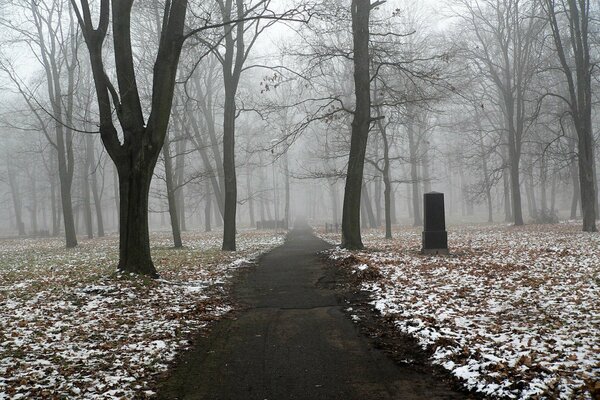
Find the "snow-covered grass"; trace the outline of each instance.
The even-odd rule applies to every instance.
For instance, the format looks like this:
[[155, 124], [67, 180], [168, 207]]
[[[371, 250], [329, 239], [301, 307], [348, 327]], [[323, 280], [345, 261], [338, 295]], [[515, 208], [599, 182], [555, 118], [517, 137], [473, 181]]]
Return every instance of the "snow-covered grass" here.
[[[368, 232], [362, 237], [368, 250], [351, 252], [338, 248], [328, 253], [340, 268], [347, 268], [359, 278], [361, 287], [372, 294], [372, 305], [384, 315], [392, 317], [398, 329], [413, 336], [430, 352], [433, 363], [441, 365], [462, 381], [465, 386], [491, 398], [550, 399], [598, 399], [600, 395], [600, 234], [579, 232], [580, 224], [563, 224], [519, 227], [489, 226], [453, 227], [449, 229], [450, 256], [420, 256], [420, 232], [410, 229], [396, 232], [393, 241], [385, 241], [381, 232]], [[339, 240], [338, 235], [320, 235], [336, 244]]]
[[240, 234], [237, 243], [239, 251], [235, 253], [220, 253], [220, 234], [191, 233], [184, 236], [185, 249], [171, 249], [170, 237], [166, 234], [152, 235], [153, 257], [162, 279], [156, 281], [134, 276], [116, 276], [114, 272], [117, 259], [117, 237], [90, 240], [71, 250], [66, 250], [62, 241], [57, 239], [11, 240], [0, 241], [0, 399], [41, 398], [138, 398], [151, 397], [154, 382], [166, 369], [176, 354], [190, 344], [190, 340], [212, 321], [221, 317], [233, 308], [227, 296], [227, 283], [235, 270], [250, 264], [255, 257], [283, 242], [283, 236], [268, 232], [247, 231]]

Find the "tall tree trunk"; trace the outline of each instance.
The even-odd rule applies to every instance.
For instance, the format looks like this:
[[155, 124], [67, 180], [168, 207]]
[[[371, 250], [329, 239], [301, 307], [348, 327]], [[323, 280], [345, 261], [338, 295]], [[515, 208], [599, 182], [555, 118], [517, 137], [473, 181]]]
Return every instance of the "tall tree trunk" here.
[[368, 221], [370, 229], [374, 229], [378, 227], [375, 215], [373, 209], [372, 204], [367, 185], [363, 183], [362, 192], [362, 196], [363, 196], [362, 200], [364, 203]]
[[19, 236], [25, 236], [25, 226], [23, 222], [22, 215], [22, 205], [20, 193], [15, 174], [14, 170], [11, 168], [9, 159], [6, 156], [7, 166], [7, 170], [11, 192], [11, 199], [12, 197], [16, 225]]
[[211, 224], [211, 218], [212, 210], [211, 212], [212, 196], [211, 189], [209, 184], [207, 182], [205, 190], [205, 201], [204, 216], [205, 228], [205, 232], [211, 232], [212, 229]]
[[39, 231], [37, 215], [38, 213], [38, 204], [37, 181], [37, 177], [34, 171], [34, 173], [30, 175], [31, 187], [31, 205], [29, 210], [31, 215], [31, 219], [32, 231], [34, 235], [38, 235]]
[[546, 218], [551, 216], [547, 215], [549, 210], [548, 206], [547, 195], [547, 167], [546, 163], [545, 154], [543, 154], [544, 149], [542, 147], [542, 156], [540, 162], [540, 212], [543, 220], [546, 220]]
[[551, 200], [550, 217], [554, 217], [556, 213], [556, 192], [557, 180], [558, 171], [554, 171], [552, 175], [551, 194]]
[[170, 141], [167, 133], [163, 146], [163, 154], [165, 169], [165, 177], [167, 192], [168, 206], [171, 224], [174, 246], [176, 248], [181, 248], [183, 247], [180, 228], [174, 181], [174, 174], [170, 149]]
[[193, 138], [194, 138], [193, 142], [200, 155], [206, 171], [209, 175], [210, 181], [212, 185], [212, 191], [215, 195], [219, 211], [222, 218], [224, 215], [224, 197], [223, 193], [224, 183], [223, 179], [218, 176], [223, 167], [224, 166], [218, 167], [216, 171], [214, 170], [208, 153], [207, 148], [198, 124], [193, 114], [190, 118], [190, 123], [194, 134]]
[[252, 227], [256, 227], [255, 215], [254, 204], [254, 192], [252, 187], [251, 178], [252, 173], [251, 172], [250, 168], [248, 168], [246, 175], [246, 181], [248, 200], [249, 215], [250, 221], [250, 226]]
[[361, 239], [360, 224], [361, 191], [363, 184], [363, 174], [366, 150], [371, 119], [370, 109], [371, 105], [370, 90], [369, 27], [369, 22], [371, 6], [370, 0], [353, 0], [351, 5], [354, 58], [354, 77], [356, 104], [352, 126], [351, 140], [344, 196], [342, 223], [342, 247], [349, 249], [360, 249], [364, 247]]
[[90, 145], [91, 136], [89, 134], [86, 138], [86, 143], [85, 161], [82, 176], [83, 205], [84, 221], [88, 240], [93, 238], [93, 223], [90, 188], [91, 185], [90, 180], [90, 176], [93, 172], [94, 165], [92, 163], [92, 158], [91, 154], [94, 152], [93, 143]]
[[[50, 177], [50, 196], [52, 212], [52, 236], [57, 238], [60, 234], [60, 222], [59, 207], [57, 199], [56, 188], [56, 180], [55, 175], [51, 173], [49, 179]], [[54, 170], [52, 167], [51, 169], [53, 172]], [[51, 163], [53, 159], [52, 157]]]
[[237, 184], [235, 160], [235, 90], [229, 86], [233, 85], [226, 82], [226, 95], [224, 111], [223, 160], [225, 198], [223, 220], [224, 225], [222, 251], [236, 251], [236, 223], [237, 201]]
[[66, 247], [71, 248], [77, 246], [77, 241], [74, 218], [71, 194], [71, 190], [73, 171], [67, 164], [73, 163], [73, 154], [72, 145], [69, 145], [70, 150], [67, 150], [61, 126], [57, 133], [57, 146], [59, 147], [58, 156], [58, 165], [60, 188], [60, 194], [62, 207], [63, 221], [65, 231]]
[[184, 184], [185, 176], [185, 157], [187, 149], [187, 140], [184, 138], [180, 138], [177, 142], [176, 147], [177, 151], [175, 172], [176, 180], [176, 189], [175, 189], [177, 209], [179, 213], [180, 230], [184, 232], [187, 231], [186, 221], [185, 198], [185, 188]]
[[[398, 222], [397, 212], [396, 195], [396, 190], [391, 187], [390, 188], [390, 214], [391, 224], [397, 224]], [[390, 176], [390, 184], [392, 180]]]
[[511, 193], [509, 178], [509, 173], [506, 167], [503, 172], [503, 183], [504, 191], [503, 189], [504, 201], [504, 208], [505, 222], [514, 222], [512, 214], [511, 197]]
[[290, 183], [289, 162], [288, 153], [286, 152], [284, 156], [284, 160], [285, 190], [285, 220], [284, 218], [285, 229], [289, 229], [290, 223]]
[[425, 194], [431, 192], [431, 182], [430, 169], [429, 146], [429, 142], [426, 137], [422, 140], [423, 145], [422, 160], [423, 182], [423, 188]]
[[576, 219], [577, 217], [579, 205], [580, 196], [579, 179], [578, 167], [578, 163], [576, 157], [572, 161], [570, 169], [570, 173], [572, 181], [573, 191], [571, 206], [570, 219]]
[[103, 214], [102, 209], [102, 203], [100, 193], [98, 189], [98, 184], [97, 175], [98, 169], [95, 167], [96, 163], [95, 155], [95, 151], [93, 143], [93, 138], [89, 137], [88, 139], [91, 143], [91, 154], [90, 154], [92, 166], [94, 169], [91, 175], [91, 184], [92, 194], [94, 201], [96, 215], [97, 227], [97, 231], [98, 237], [105, 237]]
[[339, 218], [338, 191], [337, 185], [335, 181], [331, 181], [329, 184], [331, 197], [332, 213], [332, 223], [336, 226], [339, 222]]
[[116, 212], [117, 221], [116, 225], [117, 229], [119, 229], [120, 219], [120, 203], [119, 184], [118, 171], [116, 165], [112, 164], [113, 176], [113, 190], [114, 200], [116, 204], [114, 209]]
[[520, 153], [515, 147], [517, 146], [515, 136], [515, 134], [509, 131], [509, 159], [510, 177], [512, 208], [512, 218], [515, 225], [519, 226], [524, 224], [523, 220], [522, 211], [520, 184], [520, 171], [519, 169]]
[[[545, 0], [543, 3], [552, 33], [557, 54], [566, 79], [569, 96], [568, 102], [578, 140], [578, 150], [579, 184], [583, 221], [583, 231], [596, 233], [597, 197], [596, 182], [594, 170], [595, 166], [593, 128], [592, 121], [592, 72], [595, 67], [595, 63], [591, 61], [589, 39], [593, 8], [588, 0], [561, 2], [556, 2], [552, 0]], [[557, 15], [564, 16], [560, 21]], [[568, 29], [564, 29], [565, 22]]]
[[408, 122], [407, 127], [409, 142], [410, 164], [410, 173], [412, 185], [412, 190], [413, 226], [417, 227], [422, 225], [421, 208], [420, 209], [421, 203], [420, 185], [418, 173], [418, 166], [417, 147], [414, 135], [414, 125], [413, 116], [411, 115]]

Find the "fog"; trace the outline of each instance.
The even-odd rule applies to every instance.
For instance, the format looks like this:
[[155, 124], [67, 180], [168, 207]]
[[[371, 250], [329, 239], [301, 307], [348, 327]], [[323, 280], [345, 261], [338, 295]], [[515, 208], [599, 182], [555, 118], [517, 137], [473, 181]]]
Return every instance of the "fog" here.
[[[175, 245], [180, 230], [221, 230], [225, 216], [225, 234], [280, 221], [282, 227], [291, 226], [298, 217], [316, 226], [342, 224], [345, 192], [358, 190], [346, 184], [353, 122], [356, 117], [355, 56], [350, 2], [251, 1], [225, 15], [218, 2], [190, 2], [183, 29], [184, 35], [172, 96], [160, 84], [172, 79], [157, 60], [161, 35], [165, 39], [164, 1], [134, 1], [131, 22], [131, 58], [124, 57], [117, 35], [125, 35], [110, 24], [102, 45], [102, 62], [94, 66], [89, 50], [94, 30], [88, 30], [84, 4], [62, 0], [2, 1], [1, 90], [1, 193], [2, 236], [66, 236], [69, 247], [84, 239], [119, 232], [120, 209], [119, 168], [112, 160], [129, 158], [130, 166], [121, 168], [121, 178], [136, 162], [136, 155], [120, 153], [117, 147], [132, 148], [145, 141], [143, 129], [159, 136], [148, 148], [163, 143], [161, 151], [144, 153], [152, 176], [147, 204], [150, 231], [175, 231]], [[571, 10], [542, 0], [459, 0], [442, 2], [387, 1], [374, 3], [369, 24], [370, 121], [360, 195], [361, 229], [385, 227], [386, 219], [395, 227], [422, 225], [422, 193], [436, 191], [445, 193], [446, 217], [452, 223], [545, 223], [584, 217], [584, 230], [595, 230], [597, 199], [595, 112], [597, 37], [596, 2], [575, 21]], [[97, 27], [101, 10], [99, 2], [89, 2], [91, 26]], [[170, 110], [166, 134], [163, 140], [155, 121]], [[110, 133], [99, 133], [111, 124], [120, 143], [111, 143]], [[584, 21], [584, 33], [568, 28]], [[144, 194], [144, 186], [130, 188]]]

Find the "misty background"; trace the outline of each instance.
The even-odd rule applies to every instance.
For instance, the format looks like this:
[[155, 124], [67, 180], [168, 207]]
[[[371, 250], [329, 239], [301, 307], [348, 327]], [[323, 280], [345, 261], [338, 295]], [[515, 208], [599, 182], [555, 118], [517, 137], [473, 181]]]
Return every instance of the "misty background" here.
[[[546, 13], [548, 0], [469, 0], [416, 2], [396, 0], [383, 3], [371, 12], [371, 81], [372, 117], [362, 188], [361, 227], [377, 228], [385, 224], [385, 188], [390, 187], [389, 216], [392, 224], [420, 226], [422, 221], [422, 194], [433, 190], [445, 193], [447, 219], [454, 223], [505, 222], [546, 223], [581, 218], [579, 141], [568, 102], [569, 89]], [[239, 84], [235, 93], [235, 154], [237, 185], [237, 228], [253, 228], [265, 221], [283, 220], [282, 226], [290, 226], [297, 217], [305, 217], [315, 225], [340, 224], [354, 100], [351, 16], [349, 2], [334, 0], [298, 10], [296, 21], [255, 20], [246, 22], [244, 55], [239, 66]], [[119, 231], [118, 174], [98, 135], [98, 106], [86, 46], [69, 0], [17, 1], [2, 0], [0, 12], [0, 102], [2, 134], [0, 138], [0, 207], [2, 236], [65, 236], [65, 213], [70, 213], [79, 240]], [[222, 150], [227, 78], [223, 66], [225, 50], [222, 29], [204, 30], [186, 42], [181, 56], [167, 138], [154, 171], [149, 200], [150, 230], [219, 230], [223, 223], [224, 179]], [[153, 70], [164, 1], [146, 0], [133, 3], [132, 29], [135, 69], [142, 105], [149, 108]], [[218, 19], [218, 1], [190, 5], [189, 27]], [[266, 13], [300, 7], [300, 2], [245, 1], [244, 9]], [[597, 20], [589, 18], [591, 66], [598, 56]], [[593, 184], [597, 187], [597, 134], [592, 130]], [[557, 12], [559, 28], [568, 33], [568, 14]], [[114, 76], [114, 61], [107, 55], [105, 62], [107, 76]], [[596, 126], [596, 95], [592, 89], [592, 123]], [[577, 63], [572, 50], [566, 48], [567, 65]], [[597, 87], [597, 69], [591, 69], [590, 86]], [[591, 17], [597, 16], [599, 2], [589, 4]]]

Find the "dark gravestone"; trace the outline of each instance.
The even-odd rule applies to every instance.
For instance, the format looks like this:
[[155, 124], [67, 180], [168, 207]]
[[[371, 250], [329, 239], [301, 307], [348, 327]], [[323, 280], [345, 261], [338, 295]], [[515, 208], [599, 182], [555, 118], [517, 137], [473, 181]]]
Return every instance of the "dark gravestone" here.
[[447, 235], [445, 224], [444, 197], [443, 193], [433, 192], [424, 194], [424, 230], [422, 234], [422, 240], [423, 244], [422, 251], [423, 254], [448, 254]]

